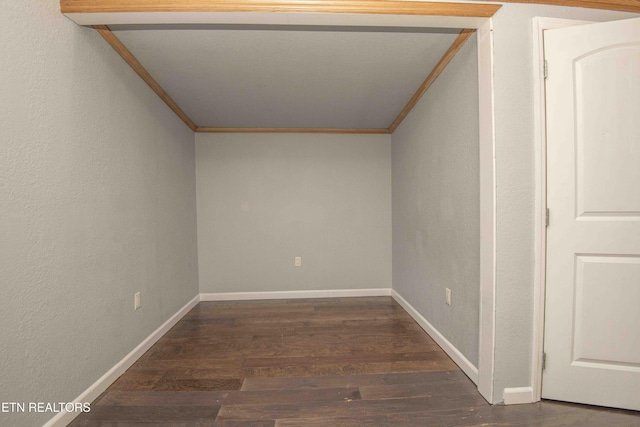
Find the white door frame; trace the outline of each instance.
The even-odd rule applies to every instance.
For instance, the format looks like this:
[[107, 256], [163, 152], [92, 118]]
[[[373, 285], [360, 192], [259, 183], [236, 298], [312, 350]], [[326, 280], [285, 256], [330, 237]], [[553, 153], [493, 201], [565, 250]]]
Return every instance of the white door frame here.
[[493, 33], [492, 19], [488, 19], [477, 31], [478, 58], [479, 106], [479, 171], [480, 197], [480, 261], [479, 336], [478, 391], [489, 403], [493, 403], [495, 348], [496, 286], [496, 213], [497, 207], [496, 196], [495, 125], [494, 92]]
[[472, 379], [477, 383], [479, 392], [489, 403], [493, 403], [495, 334], [496, 279], [496, 180], [493, 39], [492, 19], [483, 17], [431, 16], [408, 15], [307, 13], [267, 12], [216, 12], [208, 13], [166, 12], [160, 13], [152, 12], [116, 13], [83, 13], [66, 15], [77, 23], [84, 25], [134, 24], [138, 23], [153, 24], [184, 23], [219, 24], [311, 25], [365, 26], [467, 28], [477, 30], [479, 101], [479, 172], [480, 194], [480, 245], [479, 356], [477, 374], [471, 372]]
[[543, 36], [545, 30], [593, 23], [589, 21], [537, 17], [532, 19], [533, 42], [534, 122], [534, 157], [535, 167], [534, 244], [534, 288], [532, 360], [532, 370], [531, 374], [532, 396], [534, 402], [541, 400], [542, 386], [544, 339], [544, 321], [546, 278], [546, 190], [547, 186], [546, 173], [546, 105], [544, 78], [545, 73]]

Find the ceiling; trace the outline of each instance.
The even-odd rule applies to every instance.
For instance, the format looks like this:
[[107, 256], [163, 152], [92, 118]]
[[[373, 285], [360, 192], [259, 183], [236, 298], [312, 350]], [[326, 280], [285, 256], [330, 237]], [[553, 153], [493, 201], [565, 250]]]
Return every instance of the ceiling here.
[[294, 128], [387, 129], [396, 118], [459, 35], [460, 29], [360, 27], [356, 30], [346, 27], [192, 25], [114, 26], [110, 29], [152, 77], [199, 128]]
[[[79, 25], [93, 26], [103, 37], [184, 122], [194, 131], [304, 131], [392, 133], [477, 27], [485, 26], [502, 5], [495, 3], [399, 0], [232, 0], [165, 0], [60, 0], [61, 12]], [[593, 0], [588, 7], [636, 11], [638, 6], [628, 6], [629, 0]], [[422, 66], [426, 77], [410, 97], [411, 87], [416, 84]], [[557, 3], [557, 0], [507, 0], [517, 2]], [[467, 28], [463, 30], [429, 30], [430, 27]], [[584, 7], [584, 1], [566, 1], [567, 5]], [[347, 27], [318, 29], [322, 26], [339, 24]], [[405, 104], [391, 123], [387, 124], [405, 100]]]

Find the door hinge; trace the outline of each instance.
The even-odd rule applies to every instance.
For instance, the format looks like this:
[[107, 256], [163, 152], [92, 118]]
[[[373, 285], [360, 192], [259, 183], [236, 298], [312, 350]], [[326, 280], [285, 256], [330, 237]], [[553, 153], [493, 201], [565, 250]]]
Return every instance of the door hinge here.
[[544, 79], [547, 79], [548, 77], [548, 63], [546, 59], [544, 61], [543, 73], [544, 71]]
[[548, 207], [546, 210], [545, 220], [545, 224], [547, 228], [549, 226], [550, 218], [550, 210]]
[[543, 352], [542, 359], [542, 370], [545, 370], [546, 366], [546, 352]]

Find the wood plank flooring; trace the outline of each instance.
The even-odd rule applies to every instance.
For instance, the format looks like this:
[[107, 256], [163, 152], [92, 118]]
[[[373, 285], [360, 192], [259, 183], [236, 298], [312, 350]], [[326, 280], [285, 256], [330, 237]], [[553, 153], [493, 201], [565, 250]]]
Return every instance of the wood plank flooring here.
[[488, 405], [478, 393], [475, 386], [434, 342], [393, 299], [386, 297], [297, 300], [228, 302], [201, 302], [181, 320], [101, 396], [92, 403], [91, 412], [80, 415], [71, 426], [208, 426], [213, 427], [382, 426], [640, 426], [640, 413], [550, 402], [505, 407]]

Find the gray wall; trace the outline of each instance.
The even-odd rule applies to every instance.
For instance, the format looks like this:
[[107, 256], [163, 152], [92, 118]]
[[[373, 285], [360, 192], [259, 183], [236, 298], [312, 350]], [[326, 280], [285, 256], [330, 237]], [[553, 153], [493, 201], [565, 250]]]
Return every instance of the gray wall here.
[[[393, 288], [402, 296], [476, 366], [478, 362], [479, 293], [479, 160], [477, 50], [476, 38], [473, 34], [392, 136]], [[448, 286], [452, 291], [452, 306], [445, 305], [445, 290]]]
[[629, 18], [635, 15], [601, 10], [536, 5], [504, 4], [494, 17], [495, 88], [497, 193], [497, 280], [494, 401], [501, 401], [504, 388], [531, 386], [531, 372], [534, 245], [534, 146], [532, 32], [531, 19], [536, 16], [598, 21]]
[[[196, 134], [197, 165], [198, 233], [200, 288], [202, 293], [375, 288], [389, 288], [391, 284], [391, 173], [389, 135], [265, 134]], [[294, 256], [302, 256], [302, 267], [294, 267]]]
[[[60, 14], [58, 0], [38, 1], [3, 1], [0, 16], [0, 37], [3, 55], [0, 64], [0, 249], [0, 402], [66, 402], [74, 399], [198, 293], [195, 194], [194, 134], [172, 113], [95, 31], [77, 26]], [[54, 414], [0, 414], [0, 426], [41, 425]], [[142, 291], [142, 309], [133, 311], [133, 294]]]

